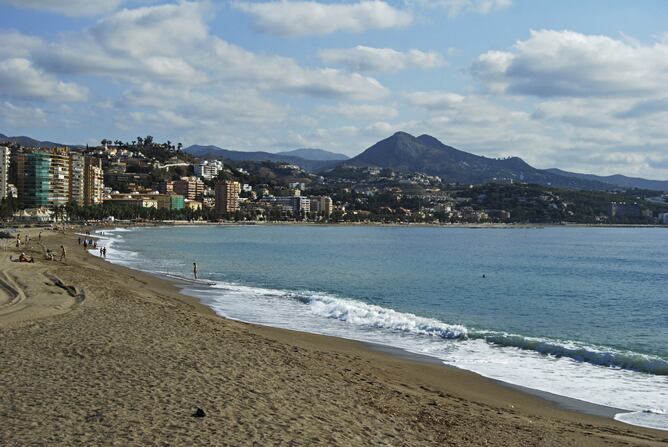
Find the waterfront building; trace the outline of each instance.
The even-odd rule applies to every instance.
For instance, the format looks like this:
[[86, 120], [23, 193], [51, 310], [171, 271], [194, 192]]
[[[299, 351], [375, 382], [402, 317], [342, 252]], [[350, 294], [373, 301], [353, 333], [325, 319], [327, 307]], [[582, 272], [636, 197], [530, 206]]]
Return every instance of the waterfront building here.
[[612, 202], [608, 208], [608, 216], [611, 218], [639, 218], [643, 217], [647, 218], [651, 218], [652, 214], [651, 210], [642, 208], [638, 203]]
[[68, 204], [70, 192], [69, 182], [70, 178], [70, 154], [68, 148], [57, 148], [55, 149], [26, 149], [16, 155], [16, 183], [19, 199], [25, 208], [53, 208]]
[[135, 194], [114, 194], [109, 198], [104, 199], [104, 204], [111, 204], [127, 206], [135, 206], [145, 208], [158, 208], [158, 201], [154, 199], [147, 197]]
[[88, 206], [101, 204], [103, 200], [104, 186], [104, 172], [103, 172], [101, 159], [90, 156], [86, 156], [84, 165], [84, 203]]
[[320, 198], [319, 211], [317, 211], [326, 217], [328, 217], [332, 214], [333, 208], [333, 202], [330, 196], [322, 196]]
[[172, 188], [174, 193], [182, 195], [189, 200], [198, 200], [202, 198], [205, 190], [205, 185], [201, 179], [195, 176], [189, 177], [182, 177], [179, 181], [174, 181]]
[[308, 197], [296, 196], [291, 196], [287, 197], [275, 197], [273, 200], [274, 204], [278, 206], [282, 211], [291, 213], [294, 215], [298, 215], [302, 212], [309, 213], [311, 209], [310, 207], [311, 201]]
[[203, 204], [201, 201], [192, 200], [186, 199], [185, 202], [185, 207], [191, 210], [196, 211], [202, 210]]
[[320, 198], [318, 197], [314, 197], [310, 198], [310, 212], [312, 213], [319, 214], [320, 212]]
[[216, 211], [219, 216], [222, 215], [234, 213], [239, 210], [239, 203], [240, 183], [235, 181], [222, 181], [217, 183], [215, 192], [216, 204]]
[[70, 174], [69, 189], [69, 202], [81, 206], [85, 204], [84, 184], [85, 180], [85, 158], [83, 154], [76, 152], [71, 152], [69, 155], [69, 170]]
[[171, 194], [165, 195], [159, 194], [161, 195], [156, 195], [148, 196], [157, 201], [158, 207], [160, 209], [176, 210], [180, 210], [185, 208], [185, 199], [183, 195], [175, 194]]
[[11, 152], [9, 148], [4, 146], [0, 146], [0, 200], [8, 197], [9, 193], [9, 179], [10, 157]]

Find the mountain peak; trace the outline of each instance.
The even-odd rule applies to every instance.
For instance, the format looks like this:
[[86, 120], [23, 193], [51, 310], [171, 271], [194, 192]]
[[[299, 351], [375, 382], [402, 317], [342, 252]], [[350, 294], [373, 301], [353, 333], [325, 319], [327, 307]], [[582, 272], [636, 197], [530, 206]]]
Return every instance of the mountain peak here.
[[548, 172], [533, 168], [521, 159], [516, 157], [501, 160], [468, 153], [446, 145], [434, 137], [426, 134], [415, 137], [405, 132], [397, 132], [390, 137], [378, 142], [348, 162], [352, 165], [381, 167], [407, 172], [421, 172], [431, 175], [436, 175], [448, 182], [453, 182], [475, 184], [495, 181], [506, 182], [514, 181], [580, 188], [599, 189], [605, 185], [599, 182], [583, 181], [556, 175]]
[[397, 131], [389, 138], [391, 139], [406, 138], [410, 139], [414, 139], [416, 138], [412, 135], [406, 132], [402, 131]]

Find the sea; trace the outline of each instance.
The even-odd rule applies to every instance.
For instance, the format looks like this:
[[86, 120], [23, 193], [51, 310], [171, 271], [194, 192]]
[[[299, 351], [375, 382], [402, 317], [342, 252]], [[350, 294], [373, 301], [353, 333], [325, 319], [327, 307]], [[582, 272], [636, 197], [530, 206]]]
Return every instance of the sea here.
[[[616, 419], [630, 424], [668, 430], [668, 229], [567, 227], [523, 228], [471, 228], [402, 226], [249, 225], [176, 226], [106, 230], [99, 232], [109, 261], [151, 273], [183, 280], [184, 292], [201, 300], [222, 316], [248, 322], [375, 343], [435, 358], [447, 365], [465, 369], [503, 382], [616, 409]], [[197, 262], [199, 280], [191, 281], [193, 262]]]

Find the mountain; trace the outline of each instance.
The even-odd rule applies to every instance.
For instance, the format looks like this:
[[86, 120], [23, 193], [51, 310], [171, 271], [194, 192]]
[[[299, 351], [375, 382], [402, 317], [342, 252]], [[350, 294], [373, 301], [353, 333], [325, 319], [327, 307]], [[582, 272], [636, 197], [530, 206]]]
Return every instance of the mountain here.
[[534, 168], [519, 158], [495, 159], [471, 154], [446, 145], [430, 135], [422, 135], [417, 138], [405, 132], [398, 132], [392, 136], [375, 144], [359, 155], [345, 162], [344, 165], [385, 167], [400, 171], [416, 171], [439, 176], [446, 182], [452, 182], [476, 184], [499, 180], [505, 181], [509, 180], [578, 189], [609, 189], [609, 184], [598, 181], [559, 175], [551, 172]]
[[545, 170], [558, 175], [569, 177], [590, 180], [597, 181], [622, 188], [635, 188], [659, 191], [668, 192], [668, 181], [654, 180], [650, 180], [642, 178], [630, 177], [622, 175], [599, 176], [591, 174], [587, 174], [575, 173], [554, 168]]
[[320, 149], [310, 148], [302, 148], [289, 151], [278, 152], [279, 155], [296, 156], [308, 160], [319, 161], [342, 160], [347, 160], [351, 158], [343, 154], [337, 153], [332, 152]]
[[206, 146], [197, 145], [193, 145], [184, 149], [184, 151], [200, 158], [219, 158], [237, 161], [261, 161], [282, 162], [296, 165], [308, 171], [314, 171], [334, 166], [340, 162], [340, 160], [311, 160], [296, 156], [259, 151], [251, 152], [237, 151], [225, 149], [210, 145]]
[[18, 136], [10, 137], [0, 133], [0, 144], [5, 143], [13, 143], [18, 144], [22, 146], [29, 147], [49, 148], [56, 147], [60, 147], [69, 146], [63, 144], [51, 142], [52, 141], [42, 141], [36, 140], [26, 136]]

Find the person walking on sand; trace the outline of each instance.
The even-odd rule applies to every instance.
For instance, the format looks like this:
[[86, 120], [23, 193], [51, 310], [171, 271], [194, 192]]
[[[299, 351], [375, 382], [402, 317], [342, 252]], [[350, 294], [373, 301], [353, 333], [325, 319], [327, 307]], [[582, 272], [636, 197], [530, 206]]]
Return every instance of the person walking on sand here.
[[63, 261], [66, 260], [66, 250], [64, 246], [62, 244], [60, 247], [61, 251], [60, 260], [61, 262], [65, 262]]
[[193, 262], [193, 273], [194, 279], [197, 279], [197, 266], [196, 262]]

